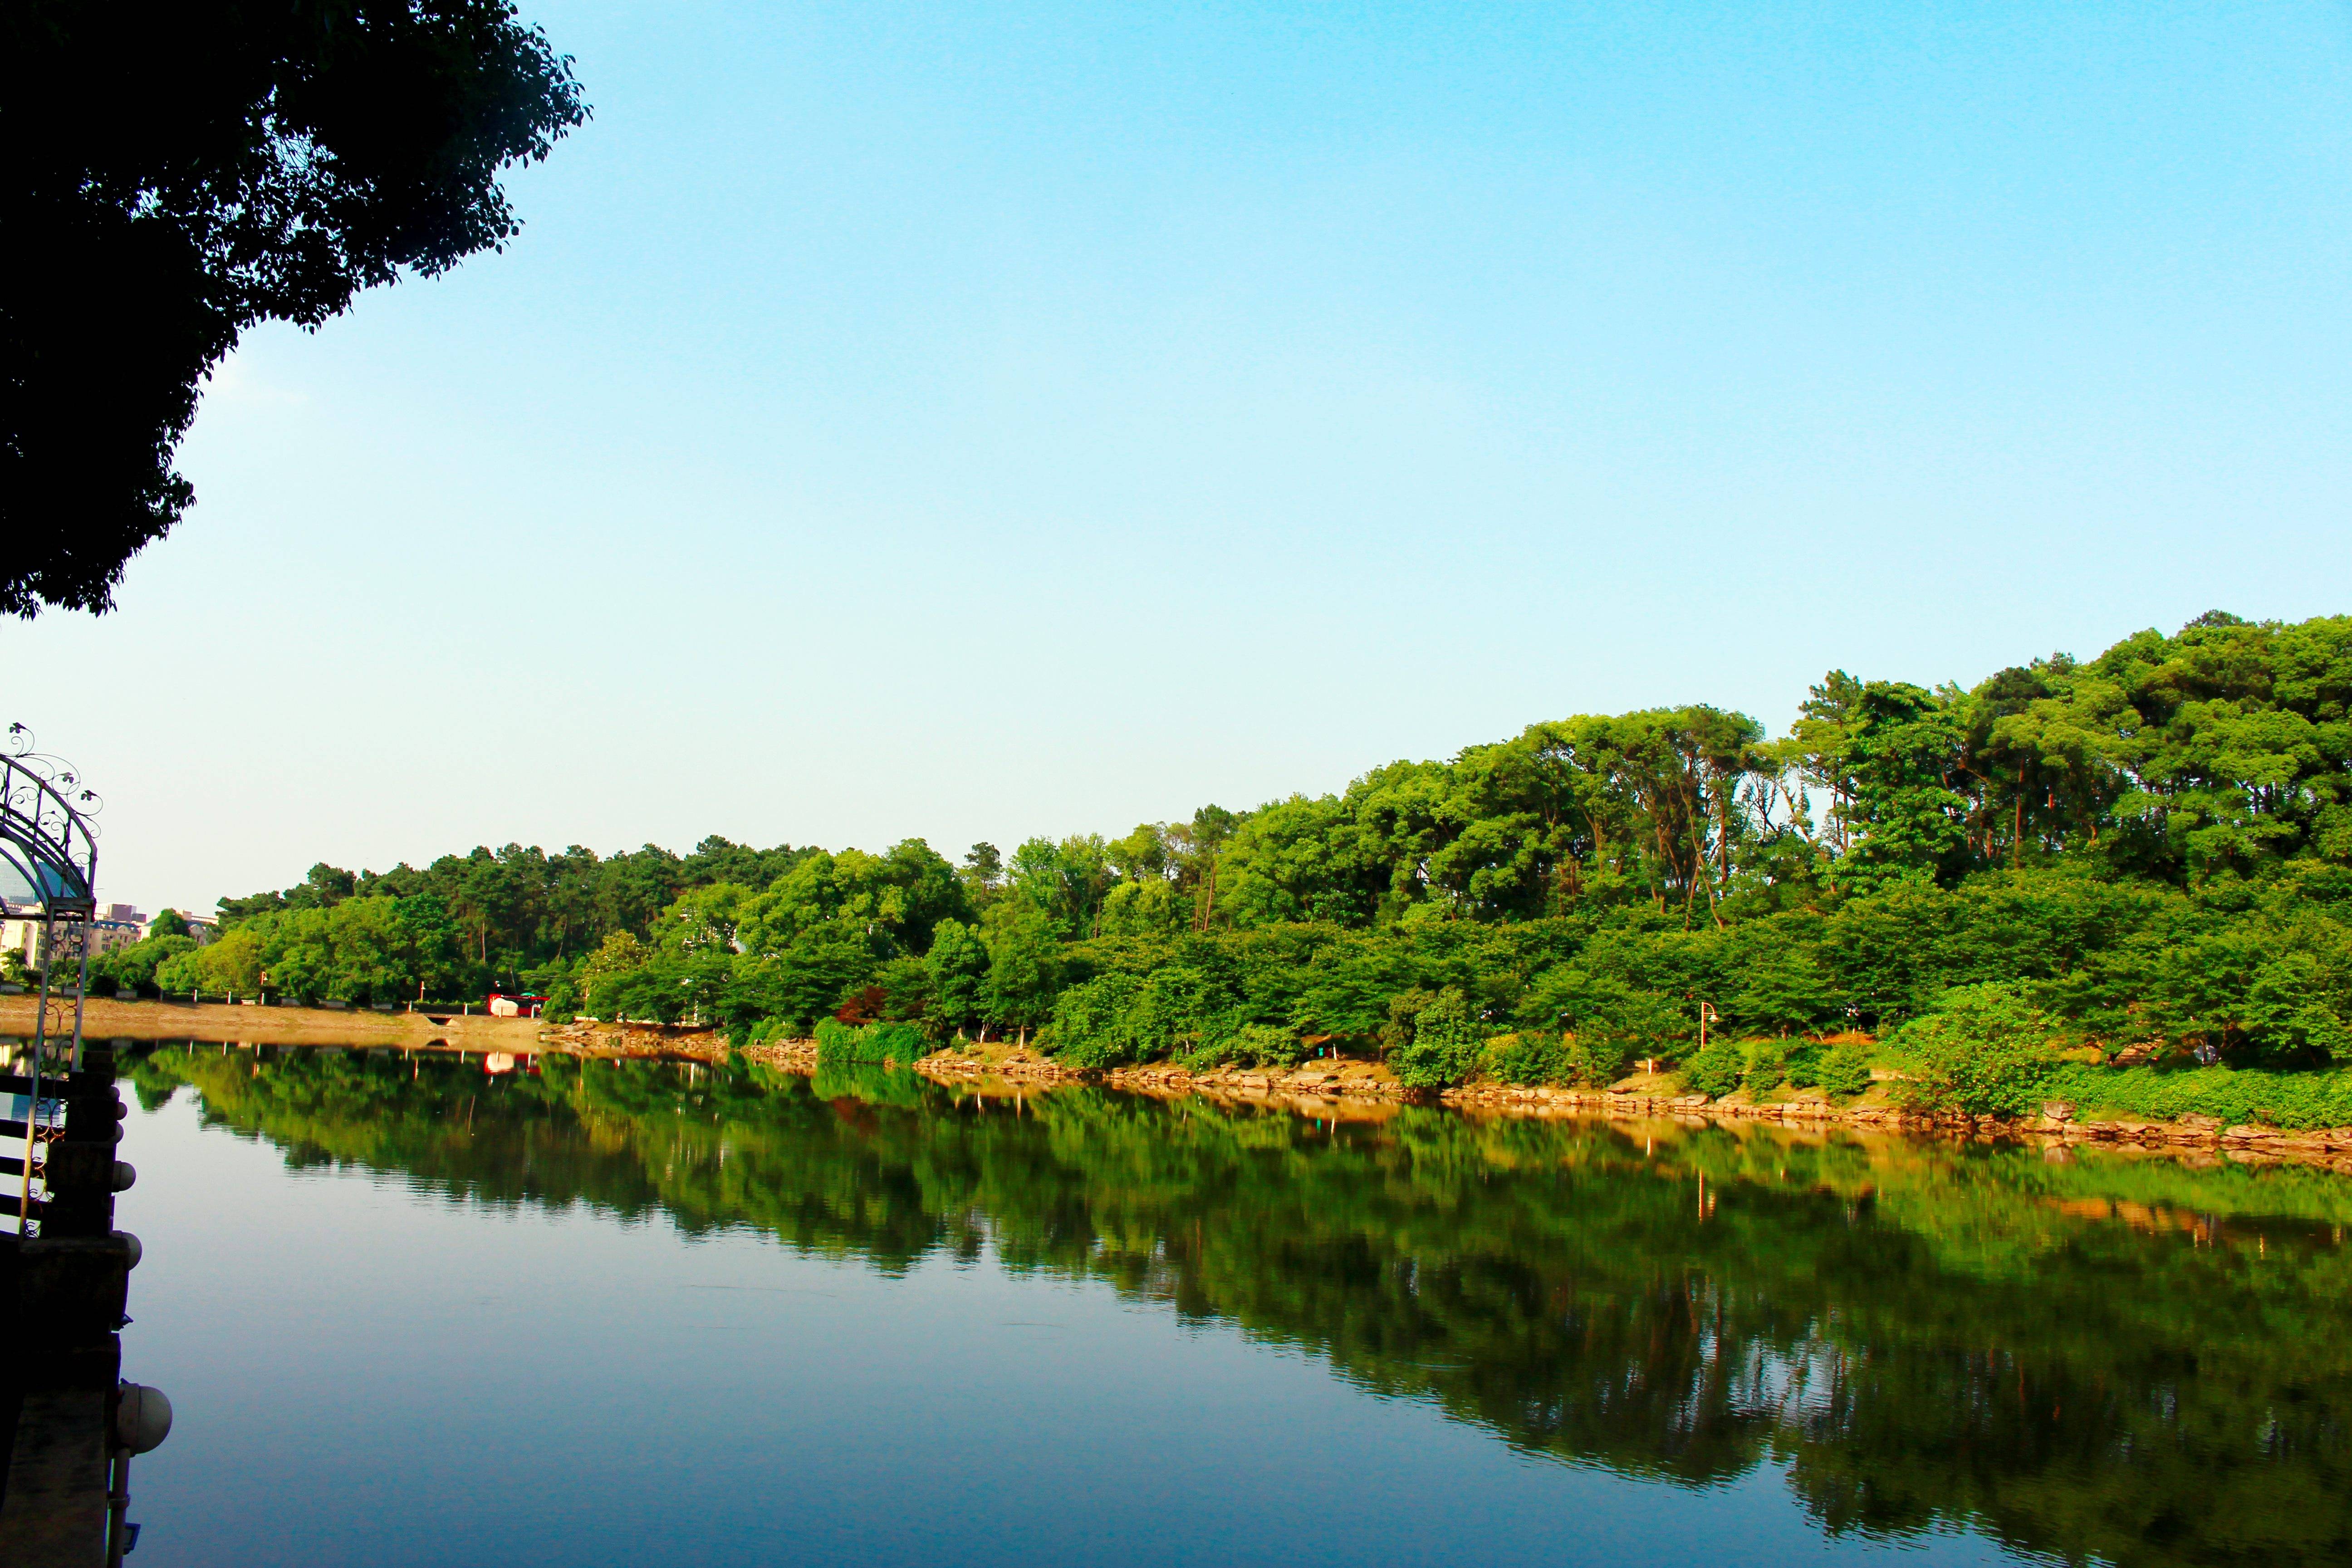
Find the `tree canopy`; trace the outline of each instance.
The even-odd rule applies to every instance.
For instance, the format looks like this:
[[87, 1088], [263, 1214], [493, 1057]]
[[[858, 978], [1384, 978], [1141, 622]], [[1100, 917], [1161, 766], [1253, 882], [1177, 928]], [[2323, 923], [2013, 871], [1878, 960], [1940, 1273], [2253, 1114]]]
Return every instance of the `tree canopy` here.
[[346, 308], [359, 290], [412, 273], [430, 277], [513, 237], [520, 226], [498, 180], [506, 165], [539, 160], [589, 114], [570, 64], [504, 0], [268, 0], [206, 5], [100, 5], [87, 0], [18, 0], [0, 26], [10, 70], [0, 121], [9, 149], [0, 313], [7, 364], [0, 418], [0, 525], [16, 543], [0, 570], [0, 610], [30, 618], [44, 605], [106, 611], [130, 556], [173, 528], [194, 498], [173, 458], [195, 413], [200, 385], [250, 326], [276, 319], [314, 329]]

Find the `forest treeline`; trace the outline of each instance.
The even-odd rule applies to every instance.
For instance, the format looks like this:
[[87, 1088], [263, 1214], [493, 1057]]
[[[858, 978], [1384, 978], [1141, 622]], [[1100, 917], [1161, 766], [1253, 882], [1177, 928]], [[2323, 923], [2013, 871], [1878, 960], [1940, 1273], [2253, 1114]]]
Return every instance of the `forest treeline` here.
[[[222, 901], [223, 937], [202, 950], [124, 949], [111, 973], [129, 984], [288, 991], [356, 1000], [470, 994], [497, 977], [545, 990], [553, 1008], [607, 1017], [714, 1019], [740, 1034], [806, 1033], [819, 1018], [914, 1023], [937, 1041], [1001, 1030], [1089, 1066], [1152, 1058], [1283, 1060], [1329, 1044], [1389, 1053], [1409, 1081], [1606, 1079], [1635, 1055], [1664, 1056], [1712, 1080], [1853, 1076], [1823, 1037], [1885, 1033], [1965, 996], [1977, 1016], [2075, 1047], [2293, 1069], [2352, 1058], [2352, 616], [2260, 624], [2213, 612], [2168, 636], [2143, 631], [2084, 663], [2059, 654], [2003, 670], [1969, 689], [1829, 674], [1778, 739], [1747, 715], [1702, 705], [1548, 721], [1444, 761], [1391, 763], [1330, 794], [1097, 835], [973, 847], [954, 864], [917, 838], [876, 853], [705, 841], [689, 855], [509, 847], [357, 875], [321, 865], [294, 889]], [[1704, 1007], [1734, 1055], [1692, 1061]]]

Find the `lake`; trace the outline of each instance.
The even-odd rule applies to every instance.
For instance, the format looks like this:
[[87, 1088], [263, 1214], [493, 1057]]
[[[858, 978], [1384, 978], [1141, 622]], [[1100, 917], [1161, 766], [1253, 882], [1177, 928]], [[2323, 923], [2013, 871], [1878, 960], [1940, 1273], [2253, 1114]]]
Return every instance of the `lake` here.
[[132, 1474], [139, 1564], [1318, 1563], [2330, 1563], [2352, 1562], [2352, 1183], [2319, 1171], [1709, 1126], [1488, 1119], [1407, 1105], [1320, 1115], [1075, 1088], [985, 1094], [891, 1073], [540, 1058], [539, 1071], [488, 1076], [479, 1058], [164, 1047], [131, 1061], [125, 1154], [141, 1167], [117, 1222], [143, 1237], [123, 1369], [173, 1398], [176, 1429]]

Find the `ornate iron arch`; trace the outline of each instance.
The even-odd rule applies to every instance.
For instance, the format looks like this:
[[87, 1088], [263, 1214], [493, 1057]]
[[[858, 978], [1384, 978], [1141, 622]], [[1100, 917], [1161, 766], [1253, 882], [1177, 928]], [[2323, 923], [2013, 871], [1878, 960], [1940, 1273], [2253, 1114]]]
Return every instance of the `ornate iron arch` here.
[[42, 1082], [48, 1070], [48, 1016], [57, 928], [60, 922], [83, 929], [68, 1064], [71, 1071], [81, 1068], [83, 1014], [89, 967], [89, 923], [95, 916], [97, 832], [89, 818], [102, 804], [68, 763], [32, 750], [30, 731], [15, 722], [0, 746], [0, 860], [22, 877], [37, 902], [43, 932], [39, 991], [33, 1037], [16, 1207], [19, 1238], [28, 1234], [36, 1208], [31, 1185], [47, 1163], [36, 1163], [47, 1138], [55, 1137], [53, 1096], [45, 1100]]
[[95, 915], [97, 832], [89, 816], [100, 803], [69, 765], [30, 749], [30, 732], [20, 723], [10, 725], [5, 749], [0, 749], [0, 856], [17, 870], [49, 918], [87, 920]]

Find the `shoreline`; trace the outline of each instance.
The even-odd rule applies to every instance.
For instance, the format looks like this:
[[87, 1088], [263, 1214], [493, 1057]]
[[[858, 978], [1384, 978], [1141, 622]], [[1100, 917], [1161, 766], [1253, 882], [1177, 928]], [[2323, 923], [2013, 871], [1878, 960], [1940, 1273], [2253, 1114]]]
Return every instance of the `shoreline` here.
[[[1282, 1102], [1301, 1113], [1349, 1120], [1384, 1119], [1406, 1103], [1444, 1105], [1472, 1114], [1533, 1118], [1573, 1116], [1627, 1121], [1772, 1125], [1801, 1131], [1853, 1131], [1948, 1140], [2019, 1142], [2054, 1151], [2089, 1144], [2249, 1164], [2295, 1163], [2352, 1174], [2352, 1127], [2299, 1130], [2222, 1122], [2217, 1118], [2081, 1120], [2070, 1106], [2052, 1106], [2064, 1114], [2020, 1119], [1937, 1117], [1904, 1110], [1873, 1096], [1842, 1108], [1819, 1096], [1759, 1103], [1675, 1092], [1663, 1080], [1607, 1089], [1478, 1085], [1433, 1091], [1406, 1089], [1382, 1065], [1354, 1059], [1321, 1060], [1281, 1070], [1222, 1068], [1198, 1073], [1170, 1064], [1071, 1070], [1025, 1047], [992, 1043], [971, 1051], [941, 1050], [908, 1066], [935, 1081], [1003, 1085], [1003, 1089], [1088, 1084], [1169, 1099], [1191, 1095], [1245, 1102]], [[735, 1057], [795, 1071], [814, 1072], [818, 1058], [814, 1040], [786, 1040], [733, 1048], [719, 1030], [681, 1026], [583, 1024], [550, 1027], [543, 1020], [484, 1016], [91, 998], [85, 1005], [85, 1038], [242, 1045], [351, 1045], [621, 1058], [670, 1058], [717, 1063]], [[36, 998], [0, 994], [0, 1035], [31, 1036]], [[51, 999], [51, 1027], [71, 1027], [71, 1003]]]
[[1416, 1093], [1388, 1080], [1375, 1088], [1369, 1075], [1345, 1077], [1310, 1070], [1200, 1076], [1176, 1068], [1114, 1068], [1098, 1079], [1111, 1087], [1272, 1095], [1361, 1093], [1446, 1105], [1466, 1112], [1538, 1118], [1549, 1115], [1595, 1116], [1614, 1121], [1672, 1120], [1698, 1124], [1750, 1123], [1811, 1131], [1836, 1128], [1951, 1140], [2018, 1142], [2049, 1148], [2085, 1145], [2132, 1147], [2181, 1156], [2221, 1157], [2243, 1163], [2295, 1163], [2352, 1174], [2352, 1127], [2297, 1131], [2246, 1124], [2226, 1126], [2216, 1117], [2188, 1117], [2168, 1121], [2131, 1119], [2077, 1121], [2073, 1106], [2052, 1105], [2063, 1114], [2016, 1119], [1929, 1115], [1868, 1100], [1841, 1108], [1822, 1098], [1755, 1103], [1731, 1097], [1713, 1100], [1702, 1094], [1552, 1087], [1472, 1086]]
[[[2014, 1119], [1929, 1116], [1869, 1099], [1841, 1108], [1819, 1098], [1754, 1103], [1738, 1098], [1588, 1089], [1480, 1085], [1433, 1091], [1407, 1089], [1379, 1065], [1351, 1060], [1311, 1064], [1285, 1071], [1221, 1068], [1201, 1074], [1167, 1065], [1068, 1070], [1026, 1048], [992, 1058], [940, 1051], [908, 1065], [934, 1081], [976, 1083], [992, 1079], [1011, 1086], [1091, 1085], [1171, 1099], [1194, 1094], [1219, 1100], [1284, 1104], [1300, 1113], [1354, 1120], [1384, 1119], [1407, 1103], [1444, 1105], [1467, 1113], [1533, 1119], [1575, 1116], [1628, 1122], [1672, 1121], [1693, 1126], [1746, 1123], [1817, 1133], [1833, 1129], [1953, 1142], [2012, 1142], [2061, 1152], [2077, 1146], [2128, 1148], [2198, 1163], [2223, 1159], [2244, 1164], [2294, 1163], [2352, 1175], [2352, 1127], [2299, 1131], [2253, 1125], [2224, 1125], [2217, 1119], [2080, 1121], [2073, 1116]], [[814, 1072], [818, 1063], [814, 1040], [793, 1040], [732, 1048], [713, 1030], [681, 1038], [662, 1050], [648, 1049], [638, 1031], [629, 1030], [630, 1045], [600, 1047], [583, 1039], [583, 1055], [671, 1055], [714, 1062], [734, 1056], [793, 1070]], [[576, 1026], [549, 1033], [550, 1048], [573, 1050], [572, 1039], [610, 1026]]]

